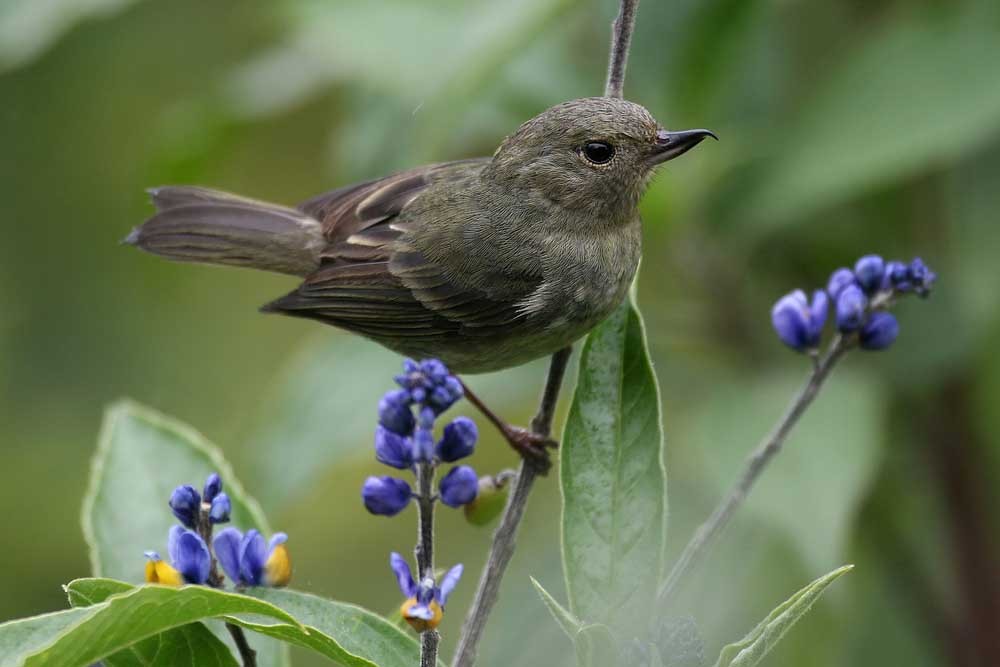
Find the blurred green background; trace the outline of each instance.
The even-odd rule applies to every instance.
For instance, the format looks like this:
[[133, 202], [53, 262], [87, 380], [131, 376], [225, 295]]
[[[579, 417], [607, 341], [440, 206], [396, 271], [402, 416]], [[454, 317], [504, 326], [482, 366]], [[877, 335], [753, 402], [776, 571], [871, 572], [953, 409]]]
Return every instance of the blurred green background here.
[[[521, 121], [562, 100], [601, 93], [614, 0], [396, 1], [6, 0], [0, 6], [0, 505], [6, 518], [0, 561], [0, 620], [65, 607], [60, 584], [88, 572], [77, 518], [103, 406], [128, 395], [193, 424], [223, 448], [276, 527], [291, 533], [297, 587], [388, 611], [400, 602], [385, 556], [413, 546], [413, 511], [392, 521], [367, 516], [358, 500], [359, 483], [377, 470], [369, 449], [376, 404], [399, 360], [373, 345], [305, 321], [256, 314], [256, 307], [293, 286], [287, 277], [168, 263], [117, 244], [151, 210], [142, 189], [166, 183], [198, 183], [285, 203], [414, 164], [488, 154]], [[822, 286], [831, 270], [871, 251], [902, 258], [921, 255], [942, 277], [932, 300], [900, 307], [901, 337], [890, 353], [850, 356], [672, 613], [694, 613], [712, 656], [800, 586], [845, 561], [858, 565], [768, 659], [770, 665], [1000, 665], [1000, 362], [993, 346], [1000, 335], [1000, 267], [1000, 5], [993, 0], [648, 0], [641, 5], [625, 93], [671, 128], [710, 127], [722, 137], [665, 168], [643, 203], [646, 231], [640, 294], [663, 394], [671, 499], [671, 551], [677, 553], [806, 372], [806, 361], [783, 348], [770, 331], [769, 305], [789, 288]], [[481, 664], [572, 665], [571, 651], [530, 587], [528, 573], [560, 593], [557, 480], [549, 479], [536, 492]], [[440, 561], [465, 563], [468, 571], [442, 628], [450, 651], [491, 535], [448, 512], [440, 527]], [[471, 384], [515, 421], [527, 421], [543, 378], [544, 364], [472, 380]], [[485, 472], [514, 464], [497, 437], [487, 430], [474, 465]]]

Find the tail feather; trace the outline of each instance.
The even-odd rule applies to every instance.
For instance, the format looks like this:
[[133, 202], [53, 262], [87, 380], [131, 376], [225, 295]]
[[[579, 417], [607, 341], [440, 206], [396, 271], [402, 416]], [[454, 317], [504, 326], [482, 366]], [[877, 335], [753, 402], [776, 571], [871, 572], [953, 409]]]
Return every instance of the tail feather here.
[[159, 212], [133, 231], [124, 241], [146, 251], [175, 260], [241, 266], [301, 276], [305, 276], [319, 266], [319, 254], [324, 244], [322, 229], [317, 221], [298, 210], [199, 187], [180, 186], [159, 188], [149, 191]]

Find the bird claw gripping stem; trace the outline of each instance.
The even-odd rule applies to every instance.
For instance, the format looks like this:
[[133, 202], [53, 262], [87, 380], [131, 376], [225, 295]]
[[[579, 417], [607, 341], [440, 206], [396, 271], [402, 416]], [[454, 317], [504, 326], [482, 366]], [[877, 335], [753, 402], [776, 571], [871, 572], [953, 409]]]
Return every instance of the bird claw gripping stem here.
[[528, 464], [533, 466], [539, 474], [546, 475], [550, 469], [552, 464], [549, 449], [558, 449], [559, 443], [555, 439], [534, 432], [528, 429], [504, 424], [500, 429], [504, 437], [510, 445]]

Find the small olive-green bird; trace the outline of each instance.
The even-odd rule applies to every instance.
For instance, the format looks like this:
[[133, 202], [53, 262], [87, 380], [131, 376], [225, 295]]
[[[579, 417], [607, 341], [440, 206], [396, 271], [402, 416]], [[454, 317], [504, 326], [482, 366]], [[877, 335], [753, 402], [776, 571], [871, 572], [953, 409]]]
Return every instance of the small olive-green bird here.
[[241, 266], [304, 277], [297, 289], [263, 307], [264, 311], [314, 319], [367, 337], [392, 350], [414, 358], [437, 357], [459, 374], [485, 372], [515, 366], [567, 347], [607, 316], [623, 300], [635, 273], [641, 252], [641, 225], [637, 204], [658, 166], [682, 154], [712, 134], [709, 130], [667, 131], [642, 106], [616, 98], [584, 98], [557, 105], [528, 121], [503, 141], [493, 156], [425, 166], [328, 192], [293, 208], [193, 186], [167, 186], [150, 191], [158, 212], [125, 239], [143, 250], [176, 260]]

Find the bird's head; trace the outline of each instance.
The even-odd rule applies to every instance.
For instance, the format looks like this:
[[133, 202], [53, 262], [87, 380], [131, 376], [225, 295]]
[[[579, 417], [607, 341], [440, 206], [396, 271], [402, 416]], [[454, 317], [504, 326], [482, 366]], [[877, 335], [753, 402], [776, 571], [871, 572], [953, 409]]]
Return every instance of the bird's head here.
[[527, 189], [562, 207], [608, 219], [631, 216], [648, 182], [658, 166], [688, 151], [713, 133], [703, 129], [671, 132], [660, 126], [648, 111], [640, 105], [617, 98], [597, 97], [577, 99], [557, 105], [526, 122], [500, 145], [486, 174], [521, 189]]

